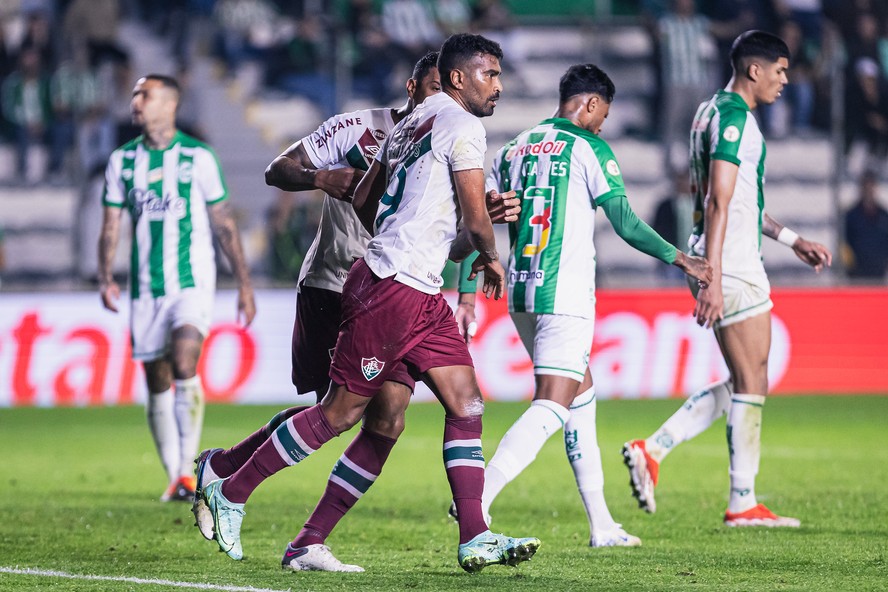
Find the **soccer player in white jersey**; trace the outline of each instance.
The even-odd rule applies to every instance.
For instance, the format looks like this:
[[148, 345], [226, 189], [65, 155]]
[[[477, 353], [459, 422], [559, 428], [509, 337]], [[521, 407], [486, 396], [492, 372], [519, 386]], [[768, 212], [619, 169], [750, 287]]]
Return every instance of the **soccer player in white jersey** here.
[[755, 480], [759, 467], [762, 410], [768, 390], [767, 366], [771, 338], [770, 285], [762, 263], [761, 244], [762, 234], [789, 246], [801, 260], [818, 271], [831, 264], [832, 255], [824, 245], [804, 239], [769, 216], [764, 210], [765, 142], [752, 112], [758, 105], [774, 103], [788, 81], [789, 49], [779, 37], [760, 31], [746, 31], [734, 41], [730, 57], [734, 73], [727, 86], [698, 108], [691, 130], [690, 168], [695, 196], [694, 231], [688, 242], [692, 253], [705, 256], [713, 266], [713, 280], [706, 289], [690, 284], [697, 302], [694, 313], [700, 326], [712, 327], [730, 373], [728, 380], [708, 386], [688, 399], [682, 407], [648, 438], [628, 441], [623, 448], [624, 460], [629, 470], [633, 492], [641, 508], [651, 513], [656, 510], [654, 488], [658, 481], [660, 463], [675, 446], [698, 435], [727, 413], [727, 439], [730, 462], [730, 498], [723, 522], [729, 526], [798, 527], [800, 520], [776, 515], [756, 499]]
[[175, 78], [152, 74], [138, 80], [133, 91], [131, 106], [133, 123], [141, 127], [143, 134], [112, 152], [106, 171], [103, 224], [99, 244], [99, 289], [104, 308], [117, 313], [120, 290], [112, 275], [112, 264], [119, 237], [121, 214], [126, 209], [132, 221], [132, 249], [130, 279], [132, 356], [143, 362], [148, 389], [147, 420], [170, 484], [160, 500], [192, 501], [196, 488], [191, 466], [198, 449], [203, 419], [204, 395], [196, 367], [212, 316], [216, 277], [213, 233], [230, 263], [239, 285], [238, 316], [244, 325], [249, 325], [256, 313], [254, 296], [226, 186], [217, 157], [208, 146], [176, 129], [176, 111], [179, 100], [179, 87]]
[[[498, 260], [491, 222], [485, 206], [483, 162], [486, 146], [485, 131], [478, 118], [492, 114], [501, 90], [498, 45], [480, 36], [463, 34], [450, 37], [442, 46], [438, 62], [443, 92], [429, 97], [397, 126], [357, 188], [353, 204], [365, 228], [375, 232], [364, 255], [351, 267], [342, 292], [342, 324], [330, 368], [331, 389], [320, 403], [287, 419], [244, 465], [227, 478], [211, 482], [201, 492], [213, 517], [215, 537], [222, 550], [237, 560], [243, 556], [240, 534], [246, 500], [259, 484], [269, 476], [300, 461], [360, 420], [369, 404], [402, 362], [412, 365], [445, 406], [444, 451], [445, 467], [460, 514], [459, 564], [468, 571], [478, 571], [489, 564], [516, 564], [532, 557], [539, 545], [538, 538], [517, 539], [489, 532], [479, 505], [483, 483], [483, 456], [480, 439], [483, 404], [466, 342], [459, 333], [452, 311], [440, 292], [441, 272], [455, 242], [460, 211], [464, 230], [460, 253], [481, 252], [472, 270], [485, 272], [484, 294], [502, 296], [504, 271]], [[348, 467], [363, 479], [375, 480], [374, 475]]]
[[611, 148], [598, 134], [609, 112], [615, 89], [610, 77], [593, 64], [572, 65], [561, 78], [559, 87], [560, 101], [556, 115], [521, 133], [497, 153], [486, 185], [501, 192], [515, 191], [524, 201], [518, 221], [510, 224], [511, 248], [508, 273], [508, 307], [521, 340], [533, 360], [536, 386], [532, 405], [507, 431], [486, 469], [482, 503], [485, 514], [501, 490], [533, 461], [548, 438], [563, 429], [566, 451], [589, 519], [591, 547], [640, 545], [640, 539], [627, 533], [611, 516], [602, 493], [604, 481], [596, 432], [596, 400], [588, 367], [593, 338], [595, 307], [595, 276], [594, 215], [600, 207], [620, 237], [636, 249], [678, 267], [704, 284], [711, 278], [711, 267], [700, 257], [687, 256], [670, 245], [635, 215], [629, 204], [620, 170]]
[[[429, 52], [416, 65], [406, 85], [408, 101], [400, 107], [362, 110], [330, 117], [313, 133], [293, 144], [272, 162], [266, 170], [266, 182], [288, 191], [319, 189], [325, 192], [322, 216], [317, 235], [301, 269], [292, 347], [292, 380], [300, 394], [315, 394], [318, 402], [328, 391], [330, 361], [341, 321], [341, 290], [350, 267], [363, 253], [370, 238], [349, 202], [358, 182], [393, 127], [427, 97], [441, 91], [436, 52]], [[374, 482], [365, 475], [378, 476], [394, 444], [404, 428], [404, 415], [415, 381], [404, 365], [386, 382], [366, 412], [361, 430], [334, 468], [324, 494], [297, 537], [287, 546], [281, 565], [289, 570], [364, 571], [359, 566], [344, 564], [335, 557], [325, 543], [333, 528]], [[292, 407], [277, 414], [268, 424], [228, 450], [212, 449], [202, 452], [197, 461], [197, 487], [237, 471], [284, 420], [309, 407]], [[207, 539], [213, 539], [212, 517], [199, 495], [193, 507], [199, 528]], [[491, 217], [511, 220], [517, 199], [497, 200], [492, 194], [488, 203]], [[470, 312], [475, 298], [475, 282], [461, 282], [458, 311]], [[474, 319], [473, 315], [463, 315], [463, 333]], [[468, 277], [471, 268], [466, 266], [460, 273]]]

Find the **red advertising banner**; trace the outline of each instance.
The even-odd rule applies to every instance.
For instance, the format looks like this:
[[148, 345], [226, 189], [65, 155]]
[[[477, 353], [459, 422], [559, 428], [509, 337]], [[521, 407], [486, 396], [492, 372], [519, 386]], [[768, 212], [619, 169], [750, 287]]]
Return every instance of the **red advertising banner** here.
[[[888, 300], [888, 290], [881, 288], [839, 288], [835, 289], [774, 289], [772, 296], [772, 341], [769, 365], [770, 388], [773, 393], [799, 394], [888, 393], [888, 316], [884, 308]], [[667, 389], [670, 395], [688, 393], [692, 386], [726, 374], [725, 368], [718, 371], [720, 356], [712, 339], [706, 352], [701, 351], [700, 332], [712, 334], [696, 326], [690, 316], [694, 303], [687, 291], [678, 289], [673, 291], [601, 291], [596, 309], [602, 322], [597, 325], [593, 353], [598, 369], [605, 373], [608, 360], [631, 360], [643, 350], [644, 364], [640, 371], [650, 378], [649, 388], [640, 390], [650, 396], [661, 396]], [[619, 318], [626, 318], [633, 328], [607, 329]], [[679, 369], [672, 376], [658, 377], [668, 367]], [[710, 377], [705, 377], [705, 367], [710, 367]], [[619, 354], [613, 356], [612, 348], [618, 348]], [[623, 392], [622, 396], [632, 396], [631, 392]]]
[[[146, 393], [140, 365], [130, 360], [126, 311], [117, 316], [102, 309], [97, 296], [91, 293], [63, 294], [0, 294], [0, 406], [110, 405], [143, 402]], [[883, 311], [888, 289], [842, 289], [821, 290], [775, 289], [769, 376], [773, 394], [888, 394], [888, 316]], [[603, 398], [658, 398], [684, 395], [728, 375], [711, 331], [698, 327], [691, 316], [694, 301], [684, 289], [599, 291], [595, 332], [590, 364], [598, 395]], [[223, 291], [217, 297], [215, 322], [205, 345], [199, 369], [210, 402], [291, 404], [298, 399], [290, 382], [290, 336], [295, 307], [294, 291], [268, 290], [257, 293], [259, 316], [247, 332], [234, 324], [236, 293]], [[477, 310], [480, 329], [471, 346], [481, 387], [486, 397], [496, 400], [523, 400], [532, 397], [533, 380], [531, 363], [515, 332], [504, 301], [488, 301], [479, 296]], [[419, 385], [416, 400], [431, 400], [431, 392]]]
[[[769, 383], [773, 394], [888, 394], [888, 315], [882, 309], [888, 301], [888, 290], [881, 288], [839, 288], [835, 289], [775, 289], [773, 294], [772, 337], [769, 364]], [[656, 398], [685, 395], [728, 375], [712, 332], [697, 326], [692, 316], [694, 301], [686, 289], [600, 290], [597, 294], [597, 317], [590, 365], [598, 396], [605, 398]], [[478, 302], [483, 321], [472, 350], [483, 391], [493, 399], [523, 399], [532, 396], [532, 366], [513, 328], [504, 302]]]

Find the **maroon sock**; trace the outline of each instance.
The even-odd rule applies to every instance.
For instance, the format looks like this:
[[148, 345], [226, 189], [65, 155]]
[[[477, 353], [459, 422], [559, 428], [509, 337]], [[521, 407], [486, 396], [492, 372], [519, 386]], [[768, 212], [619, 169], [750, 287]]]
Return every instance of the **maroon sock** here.
[[323, 544], [329, 535], [341, 519], [367, 491], [381, 472], [383, 466], [396, 440], [367, 430], [362, 428], [336, 464], [331, 472], [326, 489], [313, 512], [298, 535], [292, 543], [293, 547], [302, 547], [313, 544]]
[[216, 453], [210, 459], [210, 466], [215, 473], [223, 478], [230, 476], [248, 461], [252, 455], [271, 435], [283, 422], [294, 415], [311, 407], [305, 406], [287, 408], [277, 414], [264, 426], [233, 447]]
[[231, 502], [244, 503], [255, 488], [268, 477], [288, 466], [298, 463], [338, 434], [330, 426], [320, 405], [316, 405], [291, 417], [281, 424], [267, 440], [262, 444], [244, 465], [223, 482], [221, 489], [224, 496]]
[[483, 517], [481, 500], [484, 484], [484, 460], [481, 444], [482, 422], [480, 415], [471, 417], [446, 417], [445, 421], [443, 454], [446, 472], [458, 514], [460, 537], [460, 544], [467, 542], [488, 529]]

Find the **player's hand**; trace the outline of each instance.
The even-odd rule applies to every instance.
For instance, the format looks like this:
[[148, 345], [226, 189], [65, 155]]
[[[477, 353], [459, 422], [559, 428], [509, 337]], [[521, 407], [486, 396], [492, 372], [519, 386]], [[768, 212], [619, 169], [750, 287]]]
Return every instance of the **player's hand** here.
[[521, 209], [520, 204], [521, 201], [514, 190], [503, 193], [499, 193], [494, 190], [489, 190], [486, 195], [486, 206], [492, 223], [497, 224], [517, 221]]
[[358, 184], [364, 175], [364, 171], [347, 167], [336, 169], [321, 169], [317, 171], [315, 183], [317, 187], [332, 197], [339, 200], [350, 201]]
[[475, 313], [475, 293], [460, 293], [458, 303], [455, 312], [455, 316], [459, 332], [464, 338], [466, 343], [469, 345], [477, 330], [477, 325]]
[[241, 326], [246, 328], [251, 324], [256, 314], [256, 308], [253, 289], [251, 285], [239, 286], [238, 299], [238, 310], [237, 319]]
[[714, 323], [722, 319], [724, 306], [723, 297], [723, 293], [720, 279], [709, 284], [706, 288], [702, 288], [698, 291], [694, 313], [697, 324], [707, 328], [712, 327]]
[[118, 313], [117, 301], [120, 297], [120, 290], [119, 285], [114, 281], [112, 280], [106, 283], [100, 283], [99, 288], [101, 298], [104, 308], [115, 313]]
[[677, 254], [674, 264], [681, 269], [689, 276], [697, 280], [701, 288], [705, 288], [711, 283], [713, 274], [712, 267], [708, 260], [703, 257], [686, 255], [680, 251]]
[[480, 271], [484, 271], [484, 279], [482, 290], [488, 300], [492, 295], [495, 300], [500, 299], [504, 293], [504, 285], [505, 271], [498, 259], [488, 262], [482, 261], [482, 257], [478, 257], [472, 265], [472, 271], [468, 279], [474, 279]]
[[823, 245], [819, 243], [799, 238], [795, 242], [792, 248], [800, 260], [814, 268], [817, 273], [821, 272], [825, 266], [831, 266], [832, 255], [829, 249]]

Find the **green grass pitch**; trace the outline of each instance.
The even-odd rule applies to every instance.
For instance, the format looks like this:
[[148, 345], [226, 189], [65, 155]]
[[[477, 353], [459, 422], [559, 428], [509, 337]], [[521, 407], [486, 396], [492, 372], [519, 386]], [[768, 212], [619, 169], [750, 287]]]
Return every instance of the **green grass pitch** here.
[[[680, 401], [606, 401], [598, 406], [598, 425], [606, 479], [606, 495], [615, 518], [644, 541], [641, 549], [589, 549], [587, 523], [559, 437], [553, 437], [532, 466], [505, 490], [492, 508], [494, 530], [518, 536], [537, 535], [544, 543], [534, 560], [516, 569], [493, 565], [477, 575], [465, 574], [456, 564], [457, 528], [446, 515], [450, 495], [441, 461], [442, 409], [436, 404], [416, 404], [408, 411], [407, 428], [377, 483], [327, 540], [338, 558], [365, 566], [366, 574], [293, 573], [281, 571], [279, 561], [286, 543], [296, 534], [323, 490], [329, 470], [352, 436], [345, 434], [296, 467], [284, 471], [262, 484], [249, 501], [242, 535], [246, 559], [235, 563], [198, 535], [188, 505], [157, 502], [166, 483], [140, 407], [68, 409], [0, 409], [0, 591], [52, 590], [153, 592], [185, 589], [168, 584], [76, 579], [4, 572], [2, 568], [53, 570], [81, 576], [105, 576], [278, 590], [551, 590], [888, 590], [888, 397], [792, 397], [770, 399], [765, 410], [761, 469], [757, 484], [758, 498], [775, 510], [802, 519], [801, 529], [729, 529], [721, 525], [728, 489], [724, 419], [693, 441], [682, 445], [663, 463], [656, 515], [643, 514], [632, 499], [619, 450], [625, 439], [646, 436], [676, 408]], [[278, 408], [213, 406], [207, 409], [203, 445], [229, 446], [267, 421]], [[485, 416], [484, 449], [489, 459], [505, 430], [526, 407], [526, 403], [489, 403]]]

